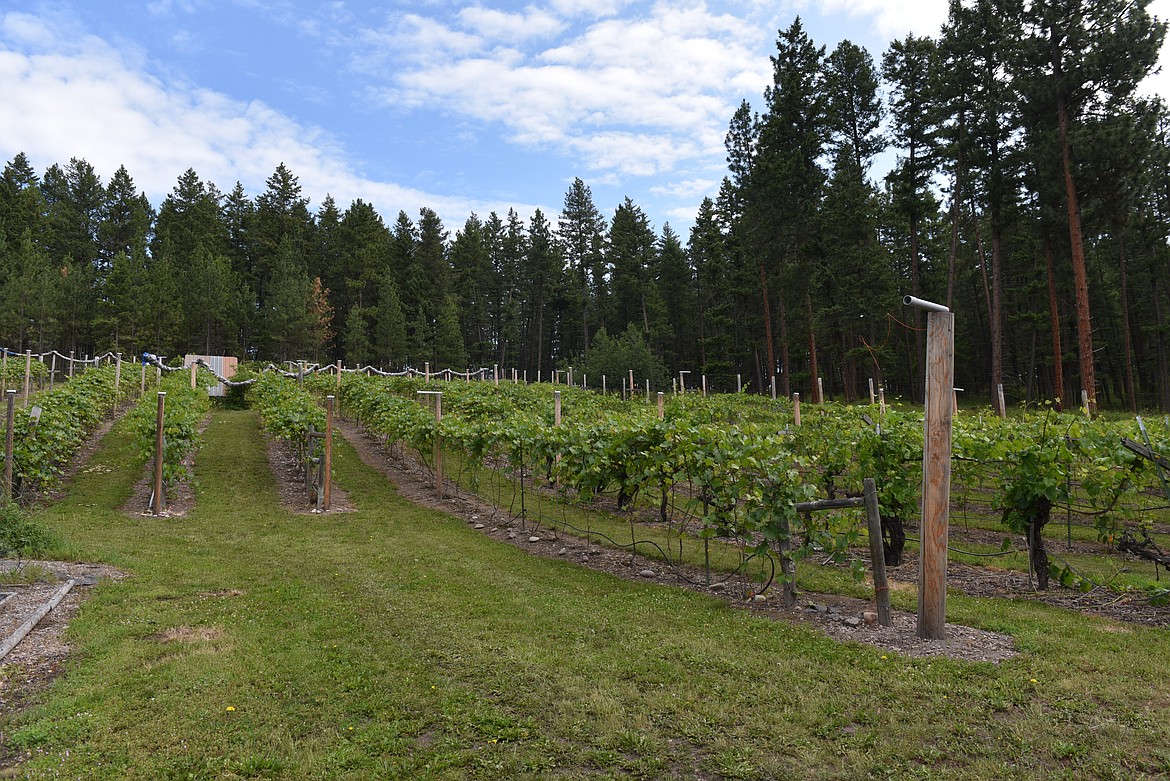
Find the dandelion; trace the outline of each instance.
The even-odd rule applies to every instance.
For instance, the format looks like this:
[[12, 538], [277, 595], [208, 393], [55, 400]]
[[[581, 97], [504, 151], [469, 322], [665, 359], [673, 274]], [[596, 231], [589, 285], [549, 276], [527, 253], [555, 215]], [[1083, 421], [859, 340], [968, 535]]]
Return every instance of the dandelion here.
[[881, 660], [886, 660], [888, 659], [887, 655], [883, 655], [879, 658], [881, 658]]
[[1034, 684], [1039, 682], [1038, 681], [1036, 678], [1031, 678], [1029, 682]]
[[233, 706], [230, 706], [230, 705], [226, 707], [226, 712], [235, 712], [236, 708]]

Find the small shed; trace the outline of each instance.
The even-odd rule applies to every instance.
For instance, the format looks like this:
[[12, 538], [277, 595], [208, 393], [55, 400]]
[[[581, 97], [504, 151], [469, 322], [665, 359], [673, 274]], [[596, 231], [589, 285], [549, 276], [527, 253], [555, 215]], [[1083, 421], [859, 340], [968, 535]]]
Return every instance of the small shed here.
[[[201, 362], [220, 378], [225, 380], [230, 379], [236, 375], [238, 368], [238, 358], [231, 356], [214, 356], [189, 354], [184, 356], [183, 367], [188, 368], [197, 361]], [[208, 386], [209, 395], [215, 397], [221, 397], [225, 395], [226, 391], [225, 385], [221, 382], [213, 386]]]

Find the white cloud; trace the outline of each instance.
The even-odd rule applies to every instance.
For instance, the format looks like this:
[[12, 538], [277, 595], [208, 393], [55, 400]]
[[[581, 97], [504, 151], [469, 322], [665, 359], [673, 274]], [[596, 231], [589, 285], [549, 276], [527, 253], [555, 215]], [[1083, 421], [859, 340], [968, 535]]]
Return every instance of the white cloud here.
[[[593, 175], [650, 176], [722, 155], [722, 141], [728, 119], [744, 95], [757, 95], [769, 79], [769, 62], [757, 52], [763, 31], [734, 16], [712, 13], [702, 1], [677, 3], [658, 2], [647, 10], [622, 19], [604, 18], [542, 50], [523, 52], [509, 46], [519, 42], [509, 28], [514, 15], [478, 7], [461, 12], [457, 19], [476, 34], [470, 37], [431, 18], [425, 26], [410, 16], [402, 19], [412, 27], [409, 36], [395, 36], [397, 68], [382, 94], [385, 104], [400, 108], [429, 107], [454, 115], [503, 125], [514, 143], [580, 156]], [[375, 60], [387, 56], [385, 32], [369, 32], [362, 39], [378, 44], [379, 50], [360, 56]], [[579, 8], [553, 3], [554, 10], [568, 15]], [[462, 43], [464, 56], [455, 51], [452, 40]], [[435, 56], [436, 46], [443, 48], [443, 57]]]
[[843, 13], [853, 20], [862, 17], [872, 17], [875, 30], [880, 36], [888, 39], [901, 38], [910, 32], [919, 35], [937, 35], [947, 16], [947, 0], [818, 0], [818, 5], [825, 14]]
[[6, 161], [23, 151], [38, 169], [76, 157], [86, 159], [105, 180], [123, 163], [141, 190], [156, 204], [173, 189], [179, 175], [191, 167], [203, 178], [228, 191], [238, 179], [252, 193], [262, 192], [267, 178], [282, 161], [297, 175], [305, 193], [317, 204], [330, 192], [343, 205], [358, 197], [377, 204], [391, 214], [401, 209], [414, 214], [420, 205], [429, 205], [449, 220], [461, 219], [472, 210], [484, 213], [501, 205], [468, 199], [439, 196], [392, 183], [370, 181], [352, 169], [331, 137], [321, 129], [300, 124], [260, 101], [241, 102], [217, 92], [162, 80], [129, 64], [132, 60], [103, 40], [56, 28], [49, 22], [12, 12], [0, 18], [0, 82], [5, 85], [5, 110], [0, 112], [0, 155]]
[[565, 29], [566, 23], [559, 17], [547, 11], [529, 6], [523, 13], [512, 13], [476, 6], [469, 6], [459, 12], [458, 17], [463, 26], [475, 34], [491, 41], [518, 43], [535, 38], [545, 38], [559, 34]]

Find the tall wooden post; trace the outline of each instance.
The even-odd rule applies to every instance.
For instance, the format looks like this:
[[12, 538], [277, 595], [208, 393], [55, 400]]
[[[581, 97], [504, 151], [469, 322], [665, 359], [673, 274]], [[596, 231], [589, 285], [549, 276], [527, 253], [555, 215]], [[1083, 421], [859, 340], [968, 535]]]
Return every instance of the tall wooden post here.
[[29, 404], [31, 369], [31, 350], [26, 350], [25, 359], [24, 392], [25, 406], [26, 408]]
[[1001, 418], [1006, 419], [1006, 406], [1003, 387], [1003, 384], [997, 384], [997, 391], [998, 413]]
[[903, 303], [927, 310], [927, 371], [925, 393], [923, 487], [917, 635], [924, 639], [941, 639], [945, 637], [947, 565], [953, 408], [954, 350], [954, 315], [946, 307], [906, 296]]
[[50, 391], [55, 387], [55, 378], [57, 353], [54, 349], [51, 354], [50, 373]]
[[869, 393], [871, 407], [876, 401], [874, 380], [871, 376], [868, 381], [869, 387]]
[[6, 423], [4, 469], [4, 502], [11, 502], [13, 498], [13, 469], [14, 435], [15, 401], [17, 391], [9, 388], [6, 392]]
[[801, 427], [801, 421], [800, 396], [799, 392], [793, 392], [793, 403], [794, 425], [796, 427]]
[[156, 426], [156, 448], [154, 470], [154, 494], [152, 506], [152, 512], [156, 515], [161, 515], [165, 507], [163, 496], [163, 473], [165, 440], [164, 433], [164, 416], [166, 391], [158, 391]]
[[707, 396], [707, 379], [705, 374], [701, 375], [702, 385], [702, 394], [705, 399]]
[[116, 353], [115, 370], [115, 393], [116, 395], [120, 394], [120, 387], [122, 364], [122, 356], [121, 352]]
[[634, 376], [633, 371], [631, 368], [629, 371], [629, 382], [628, 386], [629, 392], [629, 397], [632, 402], [634, 383]]
[[70, 379], [74, 377], [75, 363], [75, 350], [70, 350], [68, 362], [68, 376]]
[[197, 387], [197, 364], [193, 361], [190, 367], [190, 387], [193, 389]]
[[824, 404], [823, 377], [818, 376], [816, 380], [817, 383], [816, 388], [816, 403], [820, 404]]
[[664, 420], [664, 392], [657, 392], [657, 411], [659, 420]]
[[777, 398], [776, 379], [775, 374], [770, 377], [770, 385], [771, 397], [774, 402]]
[[742, 375], [737, 373], [737, 394], [742, 392]]
[[335, 396], [329, 394], [326, 398], [326, 415], [325, 444], [322, 464], [323, 476], [323, 499], [322, 508], [325, 512], [331, 509], [331, 469], [333, 436], [332, 436]]

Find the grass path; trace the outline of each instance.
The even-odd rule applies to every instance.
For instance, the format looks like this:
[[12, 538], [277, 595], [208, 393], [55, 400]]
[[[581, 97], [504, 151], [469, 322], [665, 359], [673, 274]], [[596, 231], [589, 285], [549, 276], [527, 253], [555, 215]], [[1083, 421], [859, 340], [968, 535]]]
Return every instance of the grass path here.
[[841, 645], [805, 628], [752, 617], [697, 593], [621, 580], [562, 562], [536, 558], [480, 535], [453, 518], [407, 504], [343, 442], [336, 448], [335, 471], [358, 511], [333, 515], [300, 515], [281, 510], [253, 412], [214, 411], [197, 464], [197, 508], [186, 518], [127, 517], [118, 510], [140, 470], [123, 426], [115, 427], [93, 459], [112, 471], [83, 473], [43, 519], [68, 541], [72, 556], [109, 562], [134, 572], [132, 579], [100, 585], [70, 628], [78, 656], [37, 708], [0, 724], [10, 746], [34, 754], [23, 770], [28, 778], [144, 779], [943, 778], [1138, 778], [1170, 773], [1167, 676], [1170, 645], [1165, 632], [1112, 625], [1026, 602], [952, 600], [963, 620], [1014, 634], [1026, 655], [1000, 665], [905, 659], [858, 645]]

